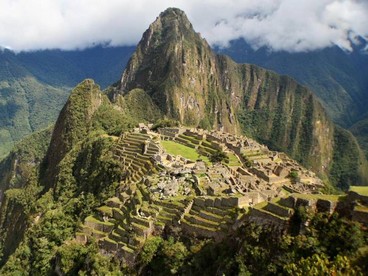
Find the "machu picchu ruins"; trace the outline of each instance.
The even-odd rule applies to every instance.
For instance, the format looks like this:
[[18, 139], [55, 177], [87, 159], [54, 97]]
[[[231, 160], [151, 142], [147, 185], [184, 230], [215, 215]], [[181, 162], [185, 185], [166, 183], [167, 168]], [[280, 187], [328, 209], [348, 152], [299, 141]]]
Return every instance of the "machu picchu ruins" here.
[[[104, 205], [97, 208], [95, 215], [87, 217], [81, 230], [75, 238], [80, 242], [85, 243], [91, 238], [98, 240], [100, 249], [107, 254], [112, 253], [123, 256], [128, 264], [134, 262], [135, 257], [147, 238], [152, 235], [160, 235], [166, 227], [178, 227], [186, 234], [193, 237], [212, 238], [219, 241], [238, 227], [246, 220], [262, 224], [271, 224], [282, 231], [286, 226], [296, 207], [301, 205], [316, 209], [323, 207], [331, 213], [336, 206], [335, 202], [312, 197], [320, 194], [323, 187], [322, 181], [312, 172], [303, 167], [283, 153], [273, 151], [245, 136], [237, 136], [219, 131], [210, 131], [180, 127], [159, 128], [155, 131], [151, 130], [152, 125], [139, 124], [139, 127], [124, 133], [115, 141], [114, 158], [120, 162], [125, 176], [115, 196], [107, 200]], [[225, 153], [225, 159], [215, 162], [210, 162], [211, 156], [219, 152]]]

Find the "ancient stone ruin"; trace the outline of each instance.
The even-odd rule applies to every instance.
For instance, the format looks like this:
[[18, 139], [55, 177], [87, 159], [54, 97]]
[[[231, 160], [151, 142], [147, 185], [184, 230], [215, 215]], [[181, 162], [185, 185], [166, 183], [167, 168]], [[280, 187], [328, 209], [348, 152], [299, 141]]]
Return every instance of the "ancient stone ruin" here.
[[[121, 164], [125, 177], [116, 193], [115, 197], [108, 199], [103, 206], [97, 208], [95, 215], [86, 218], [80, 232], [77, 233], [76, 239], [85, 244], [90, 238], [98, 241], [101, 251], [123, 257], [127, 264], [132, 263], [147, 238], [152, 235], [159, 235], [167, 227], [177, 227], [190, 236], [212, 238], [219, 240], [233, 231], [240, 225], [248, 208], [250, 208], [248, 218], [259, 223], [273, 223], [283, 228], [292, 214], [294, 206], [285, 201], [279, 201], [289, 194], [319, 194], [319, 189], [323, 186], [322, 182], [316, 175], [282, 153], [275, 152], [249, 138], [242, 136], [236, 136], [218, 131], [207, 131], [199, 129], [173, 128], [163, 128], [153, 133], [148, 125], [140, 124], [138, 128], [122, 134], [116, 142], [114, 156]], [[191, 150], [198, 154], [199, 158], [190, 159], [167, 152], [162, 141], [171, 141]], [[232, 158], [229, 162], [209, 162], [207, 158], [219, 151]], [[264, 206], [259, 209], [254, 206], [263, 202]], [[328, 209], [327, 205], [320, 204], [323, 208]], [[289, 199], [295, 203], [299, 200]]]

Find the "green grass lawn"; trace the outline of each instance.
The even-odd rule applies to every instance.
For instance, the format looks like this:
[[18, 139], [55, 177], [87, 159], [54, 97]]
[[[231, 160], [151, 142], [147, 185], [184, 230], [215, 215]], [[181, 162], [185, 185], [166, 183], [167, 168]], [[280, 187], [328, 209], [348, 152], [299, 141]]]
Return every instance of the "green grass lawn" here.
[[110, 226], [114, 224], [112, 223], [107, 221], [105, 222], [106, 221], [101, 221], [92, 216], [87, 216], [89, 217], [86, 217], [85, 221], [90, 222], [99, 223], [97, 224], [102, 224]]
[[185, 158], [190, 160], [195, 161], [198, 159], [201, 159], [208, 164], [212, 164], [211, 163], [207, 157], [199, 154], [195, 149], [191, 148], [175, 142], [173, 141], [161, 141], [161, 143], [165, 150], [170, 154], [175, 155], [179, 155]]
[[232, 166], [242, 166], [242, 165], [238, 159], [235, 155], [235, 154], [230, 152], [228, 153], [227, 154], [229, 158], [229, 164], [227, 165]]
[[368, 213], [368, 207], [364, 206], [355, 206], [354, 210], [357, 211]]
[[364, 196], [368, 196], [368, 186], [350, 186], [350, 191], [352, 191]]
[[105, 206], [101, 206], [96, 209], [98, 210], [109, 215], [112, 215], [112, 208], [104, 205]]

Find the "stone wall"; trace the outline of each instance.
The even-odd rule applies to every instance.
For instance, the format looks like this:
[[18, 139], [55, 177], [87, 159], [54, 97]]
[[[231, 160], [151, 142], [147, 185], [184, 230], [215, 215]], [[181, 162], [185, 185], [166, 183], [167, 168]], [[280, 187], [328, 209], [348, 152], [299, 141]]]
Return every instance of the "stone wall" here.
[[294, 208], [296, 203], [296, 198], [291, 196], [290, 196], [286, 198], [280, 198], [279, 203], [280, 205], [290, 208]]
[[183, 134], [187, 136], [193, 137], [199, 140], [203, 140], [205, 136], [204, 134], [201, 134], [188, 129], [186, 130], [185, 130]]
[[196, 205], [202, 207], [207, 207], [228, 208], [243, 208], [247, 206], [249, 206], [249, 197], [247, 196], [237, 197], [233, 196], [235, 197], [220, 197], [222, 198], [216, 197], [196, 197], [194, 200], [194, 205]]
[[288, 218], [292, 216], [294, 212], [294, 210], [292, 209], [286, 208], [288, 207], [283, 207], [279, 205], [275, 204], [271, 202], [270, 202], [266, 205], [265, 210], [266, 210], [275, 214], [279, 216]]
[[276, 225], [282, 228], [286, 228], [288, 224], [288, 220], [282, 219], [270, 213], [254, 208], [253, 207], [250, 211], [250, 221], [252, 221], [265, 225]]
[[197, 225], [192, 225], [188, 223], [182, 223], [182, 230], [191, 236], [200, 237], [212, 238], [218, 241], [222, 240], [225, 236], [226, 235], [222, 232], [218, 231], [212, 231], [212, 230], [196, 226]]
[[353, 201], [360, 201], [362, 204], [367, 205], [368, 205], [368, 196], [364, 196], [352, 191], [349, 191], [348, 194], [348, 200]]
[[311, 199], [297, 198], [296, 201], [295, 208], [301, 207], [299, 206], [305, 207], [309, 209], [315, 210], [316, 208], [316, 201], [315, 199]]
[[318, 213], [319, 212], [327, 212], [331, 214], [334, 212], [337, 205], [337, 202], [331, 201], [330, 200], [318, 199], [316, 205]]
[[85, 225], [89, 227], [98, 231], [104, 232], [107, 233], [111, 232], [114, 226], [115, 225], [110, 225], [104, 224], [102, 221], [101, 223], [97, 222], [89, 221], [85, 221]]
[[359, 222], [367, 226], [368, 226], [368, 212], [356, 210], [353, 210], [352, 215], [352, 220], [358, 221]]

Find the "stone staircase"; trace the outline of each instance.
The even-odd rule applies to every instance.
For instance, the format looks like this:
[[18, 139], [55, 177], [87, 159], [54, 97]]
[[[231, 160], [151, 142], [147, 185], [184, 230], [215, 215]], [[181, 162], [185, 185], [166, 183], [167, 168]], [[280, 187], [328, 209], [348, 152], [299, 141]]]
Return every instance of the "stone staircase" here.
[[[143, 190], [142, 185], [132, 185], [131, 189], [126, 192], [129, 194], [122, 193], [117, 197], [108, 198], [104, 205], [96, 209], [97, 214], [86, 218], [81, 232], [78, 232], [77, 239], [85, 242], [92, 238], [98, 241], [99, 246], [102, 251], [109, 252], [114, 252], [128, 261], [133, 261], [147, 238], [153, 233], [154, 229], [155, 213], [158, 213], [158, 209], [149, 208], [149, 204]], [[151, 209], [151, 213], [146, 211]]]
[[[205, 156], [209, 156], [216, 152], [217, 151], [216, 147], [213, 146], [212, 142], [205, 139], [200, 139], [197, 137], [191, 136], [184, 133], [173, 133], [170, 137], [170, 139], [175, 141], [181, 144], [197, 150], [198, 152], [199, 153]], [[167, 136], [162, 137], [165, 139], [166, 137]]]
[[148, 134], [134, 132], [132, 133], [125, 133], [120, 137], [117, 145], [115, 149], [114, 154], [115, 158], [122, 162], [123, 168], [126, 173], [125, 183], [136, 183], [140, 181], [144, 175], [152, 171], [156, 172], [159, 169], [155, 167], [152, 157], [160, 152], [159, 145], [154, 141], [152, 136]]
[[250, 220], [262, 225], [272, 225], [280, 230], [284, 230], [288, 227], [290, 218], [293, 216], [294, 212], [293, 201], [289, 198], [280, 198], [282, 199], [277, 199], [259, 204], [250, 209]]
[[155, 233], [161, 233], [165, 226], [177, 224], [184, 215], [191, 207], [192, 201], [184, 200], [162, 200], [155, 198], [151, 198], [144, 183], [131, 184], [127, 191], [123, 192], [116, 197], [112, 197], [105, 201], [105, 205], [101, 206], [96, 209], [96, 216], [91, 216], [86, 218], [81, 230], [77, 235], [76, 239], [84, 243], [91, 239], [93, 239], [97, 241], [101, 250], [108, 253], [110, 252], [122, 257], [129, 262], [133, 262], [147, 238]]
[[235, 208], [217, 207], [209, 205], [198, 205], [198, 201], [194, 201], [193, 205], [189, 212], [185, 214], [181, 221], [181, 225], [184, 231], [191, 235], [202, 237], [214, 238], [218, 240], [222, 239], [227, 233], [227, 230], [231, 228], [235, 221]]

